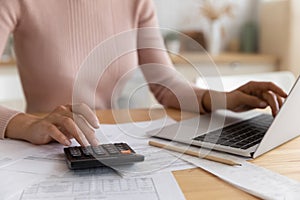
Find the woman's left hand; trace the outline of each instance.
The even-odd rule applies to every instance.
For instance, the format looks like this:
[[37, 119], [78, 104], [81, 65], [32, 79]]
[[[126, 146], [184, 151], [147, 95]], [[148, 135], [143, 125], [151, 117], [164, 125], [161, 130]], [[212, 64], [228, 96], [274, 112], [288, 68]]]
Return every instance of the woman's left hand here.
[[277, 114], [283, 103], [283, 98], [287, 98], [287, 94], [280, 88], [272, 82], [256, 82], [252, 81], [244, 85], [231, 92], [226, 93], [227, 109], [238, 112], [245, 111], [256, 108], [265, 108], [270, 105], [272, 112], [273, 117]]

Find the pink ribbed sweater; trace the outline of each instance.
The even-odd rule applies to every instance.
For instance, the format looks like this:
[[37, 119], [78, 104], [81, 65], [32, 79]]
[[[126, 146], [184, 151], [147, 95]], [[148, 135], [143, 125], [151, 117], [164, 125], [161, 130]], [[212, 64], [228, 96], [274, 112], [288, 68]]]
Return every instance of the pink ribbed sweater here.
[[[81, 65], [89, 54], [98, 44], [119, 33], [142, 27], [158, 27], [152, 0], [0, 0], [0, 55], [2, 53], [9, 34], [13, 32], [18, 63], [18, 67], [27, 103], [27, 112], [49, 112], [59, 105], [72, 104], [72, 94], [75, 78]], [[112, 93], [117, 82], [124, 74], [139, 65], [150, 63], [157, 63], [172, 68], [172, 64], [167, 54], [161, 51], [148, 49], [131, 52], [112, 63], [97, 87], [95, 101], [95, 108], [100, 109], [110, 108]], [[148, 68], [150, 70], [143, 70], [145, 77], [148, 81], [159, 76], [160, 81], [167, 81], [179, 91], [184, 91], [184, 84], [175, 78], [172, 73]], [[156, 84], [151, 84], [150, 88], [158, 100], [166, 106], [173, 106], [176, 101], [173, 96], [162, 87]], [[10, 119], [19, 112], [0, 106], [0, 138], [4, 137], [5, 129]], [[153, 34], [149, 40], [163, 42], [160, 34]], [[201, 89], [198, 95], [201, 96]]]

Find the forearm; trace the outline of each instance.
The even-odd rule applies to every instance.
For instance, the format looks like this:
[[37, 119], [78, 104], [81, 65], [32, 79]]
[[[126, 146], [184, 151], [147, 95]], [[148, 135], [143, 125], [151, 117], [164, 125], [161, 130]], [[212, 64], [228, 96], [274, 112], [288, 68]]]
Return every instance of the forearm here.
[[19, 113], [12, 118], [7, 125], [5, 133], [5, 137], [7, 138], [23, 140], [29, 141], [28, 138], [27, 132], [24, 130], [27, 130], [30, 125], [37, 119], [37, 117], [23, 113]]
[[181, 86], [183, 88], [175, 90], [178, 92], [176, 94], [170, 90], [165, 88], [158, 91], [156, 95], [155, 95], [160, 103], [165, 106], [186, 111], [197, 112], [201, 114], [209, 113], [216, 110], [221, 109], [228, 109], [227, 100], [228, 102], [228, 96], [226, 92], [222, 92], [211, 90], [207, 90], [199, 88], [195, 86], [191, 86], [192, 89], [187, 89]]
[[220, 109], [227, 109], [228, 105], [227, 104], [227, 94], [226, 92], [222, 92], [211, 90], [206, 90], [203, 94], [202, 101], [202, 105], [206, 112], [211, 112]]
[[167, 107], [183, 110], [185, 111], [196, 112], [203, 114], [208, 112], [211, 110], [209, 106], [210, 106], [210, 97], [204, 105], [204, 99], [205, 95], [207, 92], [207, 90], [202, 89], [192, 85], [185, 83], [178, 83], [171, 87], [167, 88], [162, 86], [156, 85], [150, 85], [151, 90], [155, 96], [158, 101], [163, 105]]

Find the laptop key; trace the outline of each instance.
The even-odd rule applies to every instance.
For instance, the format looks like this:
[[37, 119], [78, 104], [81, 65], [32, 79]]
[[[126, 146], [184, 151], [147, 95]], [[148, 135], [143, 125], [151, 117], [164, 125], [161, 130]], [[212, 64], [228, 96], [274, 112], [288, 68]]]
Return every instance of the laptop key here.
[[233, 143], [227, 140], [225, 141], [221, 141], [223, 142], [217, 143], [217, 144], [225, 146], [229, 146]]

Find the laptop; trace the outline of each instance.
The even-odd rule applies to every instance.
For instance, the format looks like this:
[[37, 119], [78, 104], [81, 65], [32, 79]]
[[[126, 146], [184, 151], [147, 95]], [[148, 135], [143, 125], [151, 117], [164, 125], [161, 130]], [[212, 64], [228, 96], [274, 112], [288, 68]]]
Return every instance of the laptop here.
[[209, 115], [201, 115], [195, 118], [182, 121], [165, 127], [159, 130], [154, 130], [147, 133], [154, 137], [170, 140], [187, 144], [220, 151], [242, 156], [255, 158], [279, 146], [300, 135], [300, 123], [299, 119], [300, 115], [300, 106], [299, 102], [300, 98], [300, 82], [298, 78], [286, 100], [275, 118], [268, 114], [262, 114], [262, 112], [254, 111], [250, 111], [242, 113], [236, 113], [224, 110], [217, 111]]

